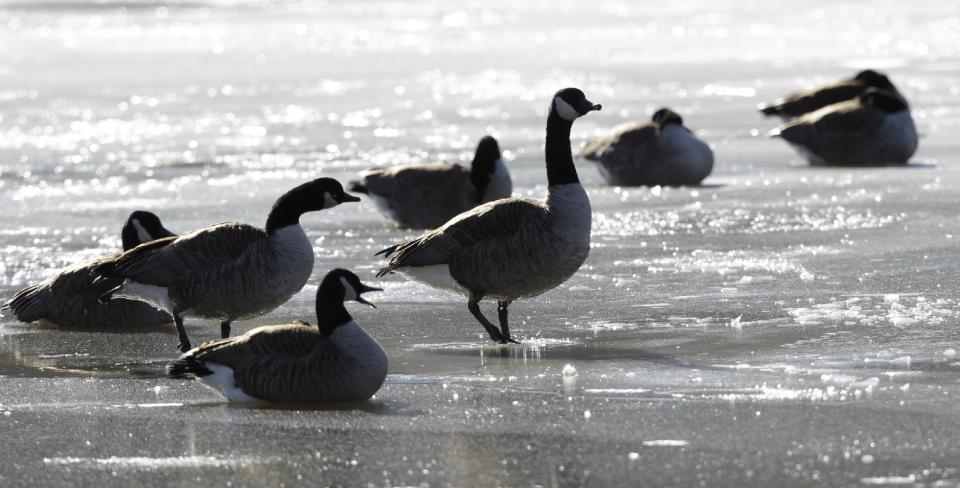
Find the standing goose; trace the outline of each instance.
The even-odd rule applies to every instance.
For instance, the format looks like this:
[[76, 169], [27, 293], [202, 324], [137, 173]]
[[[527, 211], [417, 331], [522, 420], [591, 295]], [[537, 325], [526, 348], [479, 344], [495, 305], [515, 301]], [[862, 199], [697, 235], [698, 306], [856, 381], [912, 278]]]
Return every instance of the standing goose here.
[[[455, 217], [442, 226], [415, 239], [385, 249], [377, 253], [393, 259], [378, 272], [378, 277], [395, 271], [415, 280], [463, 294], [468, 297], [468, 309], [483, 326], [492, 340], [502, 343], [512, 342], [507, 321], [508, 306], [515, 299], [539, 295], [561, 284], [576, 272], [588, 256], [590, 244], [591, 210], [589, 199], [579, 180], [572, 158], [569, 136], [572, 124], [577, 118], [601, 107], [590, 102], [578, 88], [567, 88], [557, 92], [551, 101], [547, 123], [545, 153], [548, 188], [545, 200], [509, 198], [487, 203]], [[482, 315], [478, 304], [485, 296], [498, 301], [499, 330]]]
[[[0, 307], [12, 311], [17, 320], [24, 323], [35, 322], [70, 328], [111, 328], [135, 326], [153, 326], [171, 323], [172, 319], [169, 314], [142, 302], [130, 300], [117, 300], [102, 304], [98, 297], [120, 284], [122, 280], [98, 280], [94, 269], [103, 259], [98, 259], [70, 267], [42, 283], [25, 288]], [[157, 215], [146, 211], [134, 211], [128, 218], [120, 233], [124, 252], [142, 243], [175, 235], [164, 227]]]
[[453, 217], [482, 203], [509, 197], [512, 191], [512, 183], [508, 170], [503, 162], [497, 140], [490, 136], [485, 136], [478, 144], [470, 170], [458, 164], [439, 163], [425, 164], [414, 164], [367, 170], [360, 175], [361, 179], [352, 183], [351, 191], [368, 194], [380, 211], [404, 227], [419, 229], [434, 229]]
[[886, 75], [873, 70], [865, 70], [858, 73], [852, 78], [825, 85], [812, 90], [796, 92], [788, 95], [770, 104], [761, 105], [759, 109], [765, 116], [778, 116], [785, 121], [804, 114], [812, 112], [833, 104], [857, 98], [870, 88], [884, 90], [900, 95], [896, 88]]
[[317, 327], [304, 322], [292, 324], [257, 327], [238, 337], [207, 342], [170, 363], [166, 370], [169, 376], [180, 379], [191, 373], [205, 384], [221, 392], [232, 402], [276, 402], [281, 403], [345, 401], [365, 400], [373, 396], [383, 383], [387, 373], [388, 359], [380, 345], [355, 322], [344, 306], [345, 301], [351, 300], [374, 306], [361, 297], [362, 293], [381, 290], [362, 284], [356, 274], [343, 269], [335, 269], [326, 275], [318, 289], [316, 299]]
[[681, 116], [666, 107], [654, 113], [651, 121], [625, 124], [615, 128], [613, 134], [596, 139], [585, 146], [581, 152], [583, 158], [596, 162], [602, 176], [612, 185], [639, 186], [658, 186], [699, 185], [712, 171], [714, 159], [712, 150], [683, 125]]
[[832, 105], [798, 118], [772, 131], [768, 135], [782, 138], [795, 147], [813, 165], [870, 165], [888, 163], [906, 163], [917, 149], [918, 141], [914, 123], [908, 106], [898, 94], [871, 89], [856, 99]]
[[218, 224], [180, 236], [156, 240], [99, 263], [95, 271], [101, 276], [124, 279], [121, 285], [103, 295], [103, 299], [122, 297], [146, 301], [171, 314], [176, 324], [182, 353], [190, 349], [190, 342], [184, 329], [182, 320], [184, 315], [221, 320], [221, 337], [229, 337], [231, 321], [259, 316], [276, 308], [301, 289], [310, 277], [314, 262], [313, 247], [299, 223], [300, 216], [307, 212], [331, 208], [346, 202], [357, 202], [359, 198], [346, 194], [338, 181], [328, 178], [319, 178], [294, 188], [280, 197], [271, 209], [264, 228], [238, 223]]

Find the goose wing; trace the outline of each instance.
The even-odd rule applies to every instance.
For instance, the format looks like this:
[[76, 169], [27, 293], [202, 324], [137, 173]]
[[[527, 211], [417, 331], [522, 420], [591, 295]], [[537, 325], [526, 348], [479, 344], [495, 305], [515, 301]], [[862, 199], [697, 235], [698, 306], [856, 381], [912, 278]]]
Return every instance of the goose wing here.
[[656, 124], [649, 122], [638, 122], [623, 125], [614, 129], [612, 134], [598, 138], [590, 142], [582, 149], [581, 154], [585, 159], [615, 164], [632, 165], [634, 161], [642, 161], [650, 159], [658, 150], [659, 130]]
[[304, 390], [316, 385], [321, 380], [310, 377], [318, 372], [314, 358], [337, 355], [336, 346], [323, 338], [315, 326], [303, 323], [260, 327], [236, 338], [213, 341], [206, 343], [192, 353], [192, 358], [205, 363], [214, 363], [229, 367], [233, 370], [234, 380], [242, 390], [253, 397], [280, 401], [301, 397]]
[[165, 286], [180, 276], [226, 266], [242, 257], [251, 247], [267, 238], [266, 232], [259, 228], [245, 224], [233, 223], [225, 223], [205, 228], [179, 237], [169, 237], [140, 245], [100, 264], [95, 270], [101, 275], [115, 277], [129, 278], [142, 283]]
[[360, 182], [370, 193], [387, 197], [402, 193], [409, 193], [413, 191], [423, 191], [436, 192], [438, 186], [445, 186], [452, 182], [469, 183], [469, 170], [458, 164], [436, 163], [432, 164], [425, 164], [407, 165], [388, 168], [369, 170], [362, 174]]
[[848, 80], [812, 90], [794, 93], [760, 109], [766, 115], [782, 115], [792, 117], [810, 113], [830, 105], [855, 98], [865, 92], [868, 87], [861, 83]]
[[839, 139], [846, 139], [864, 134], [868, 134], [883, 123], [883, 114], [875, 109], [862, 106], [856, 99], [831, 106], [802, 117], [783, 126], [775, 134], [794, 144], [807, 145], [830, 142]]
[[423, 266], [448, 263], [452, 256], [479, 243], [492, 240], [508, 238], [516, 234], [519, 230], [543, 216], [546, 208], [542, 201], [529, 199], [509, 198], [493, 201], [476, 207], [455, 217], [439, 228], [426, 233], [420, 237], [391, 247], [378, 252], [391, 259], [388, 265], [378, 272], [378, 276], [382, 276], [398, 268], [408, 266]]

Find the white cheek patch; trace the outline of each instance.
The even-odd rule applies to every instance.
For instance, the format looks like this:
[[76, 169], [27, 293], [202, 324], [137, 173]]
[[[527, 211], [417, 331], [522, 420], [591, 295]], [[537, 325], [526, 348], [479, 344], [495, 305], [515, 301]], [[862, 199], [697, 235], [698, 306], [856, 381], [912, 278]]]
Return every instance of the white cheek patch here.
[[358, 295], [356, 291], [353, 287], [342, 275], [339, 279], [345, 291], [344, 301], [351, 301], [356, 299]]
[[557, 112], [560, 117], [566, 120], [571, 121], [575, 120], [581, 116], [575, 109], [564, 100], [557, 96], [554, 100], [554, 104]]
[[329, 192], [325, 192], [324, 195], [324, 208], [331, 208], [336, 206], [340, 203], [333, 198]]
[[141, 244], [149, 242], [155, 239], [141, 224], [138, 219], [132, 219], [131, 222], [135, 229], [139, 240]]

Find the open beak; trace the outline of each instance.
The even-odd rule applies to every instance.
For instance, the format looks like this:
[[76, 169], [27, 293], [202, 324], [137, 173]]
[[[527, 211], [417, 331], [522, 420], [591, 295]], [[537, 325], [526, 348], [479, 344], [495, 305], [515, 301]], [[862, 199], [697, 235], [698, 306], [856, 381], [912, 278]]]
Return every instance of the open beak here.
[[349, 194], [344, 192], [339, 198], [339, 202], [341, 203], [352, 202], [360, 202], [361, 200], [359, 197], [355, 196]]
[[368, 305], [373, 308], [378, 308], [374, 304], [364, 299], [361, 295], [366, 292], [384, 291], [380, 288], [372, 287], [361, 283], [361, 287], [358, 291], [358, 295], [355, 300], [360, 303]]

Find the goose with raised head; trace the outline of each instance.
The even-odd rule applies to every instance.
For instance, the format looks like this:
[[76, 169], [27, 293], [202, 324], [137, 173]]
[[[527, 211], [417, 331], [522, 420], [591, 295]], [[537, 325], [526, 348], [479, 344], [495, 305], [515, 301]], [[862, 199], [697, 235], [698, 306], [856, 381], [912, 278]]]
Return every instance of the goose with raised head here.
[[760, 105], [759, 110], [766, 116], [777, 116], [786, 121], [799, 116], [816, 111], [830, 105], [857, 98], [871, 88], [888, 91], [902, 97], [895, 86], [885, 74], [869, 69], [858, 72], [854, 77], [808, 90], [792, 93], [772, 103]]
[[771, 137], [779, 137], [791, 144], [813, 165], [859, 166], [885, 164], [905, 164], [916, 151], [918, 144], [916, 129], [908, 106], [899, 95], [886, 91], [870, 89], [858, 98], [832, 105], [797, 118], [767, 134]]
[[388, 367], [388, 359], [381, 346], [361, 328], [345, 308], [344, 301], [354, 301], [374, 306], [361, 297], [363, 293], [381, 290], [363, 284], [355, 274], [343, 269], [336, 269], [326, 274], [318, 289], [316, 297], [317, 326], [304, 322], [292, 324], [257, 327], [240, 336], [208, 342], [186, 353], [166, 367], [167, 374], [177, 379], [193, 375], [234, 402], [318, 403], [322, 402], [366, 400], [375, 394], [384, 382]]
[[665, 186], [698, 185], [711, 173], [715, 161], [711, 148], [684, 126], [681, 116], [668, 108], [662, 108], [654, 113], [651, 120], [625, 124], [615, 128], [612, 134], [598, 138], [585, 145], [581, 153], [584, 158], [595, 162], [601, 174], [609, 184], [628, 186]]
[[482, 203], [509, 197], [512, 191], [511, 177], [503, 161], [498, 143], [492, 136], [485, 136], [480, 141], [469, 169], [458, 164], [442, 163], [414, 164], [367, 170], [360, 175], [360, 179], [352, 183], [350, 191], [367, 194], [381, 212], [403, 227], [418, 229], [434, 229], [453, 217]]
[[332, 208], [344, 202], [358, 202], [359, 198], [345, 193], [340, 183], [330, 178], [320, 178], [295, 187], [277, 199], [268, 216], [265, 228], [239, 223], [224, 223], [197, 230], [183, 236], [156, 240], [99, 263], [95, 272], [110, 279], [123, 278], [122, 284], [104, 294], [103, 299], [122, 297], [145, 301], [171, 314], [177, 327], [182, 352], [190, 350], [190, 343], [183, 325], [183, 316], [221, 320], [221, 337], [229, 337], [231, 321], [255, 317], [269, 312], [285, 302], [305, 285], [311, 274], [314, 262], [313, 246], [299, 223], [301, 215], [308, 212]]
[[[468, 299], [468, 308], [494, 341], [502, 343], [513, 342], [508, 325], [508, 307], [514, 300], [539, 295], [560, 285], [578, 270], [590, 253], [591, 211], [589, 198], [579, 180], [570, 149], [570, 133], [573, 122], [578, 118], [602, 106], [589, 102], [580, 89], [567, 88], [556, 92], [551, 101], [547, 120], [545, 154], [548, 187], [545, 200], [509, 198], [486, 203], [455, 217], [440, 227], [415, 239], [392, 246], [379, 252], [391, 260], [377, 275], [397, 272], [417, 281], [465, 295]], [[499, 329], [483, 316], [478, 303], [486, 297], [498, 301]]]
[[[69, 328], [109, 328], [154, 326], [172, 323], [173, 319], [170, 315], [150, 305], [137, 301], [120, 299], [106, 303], [100, 302], [99, 297], [119, 284], [122, 280], [98, 280], [94, 269], [103, 258], [81, 263], [66, 269], [42, 283], [22, 289], [0, 308], [11, 310], [18, 321], [26, 323], [35, 322]], [[124, 252], [140, 244], [175, 235], [164, 227], [158, 217], [150, 212], [138, 210], [130, 214], [120, 233]]]

